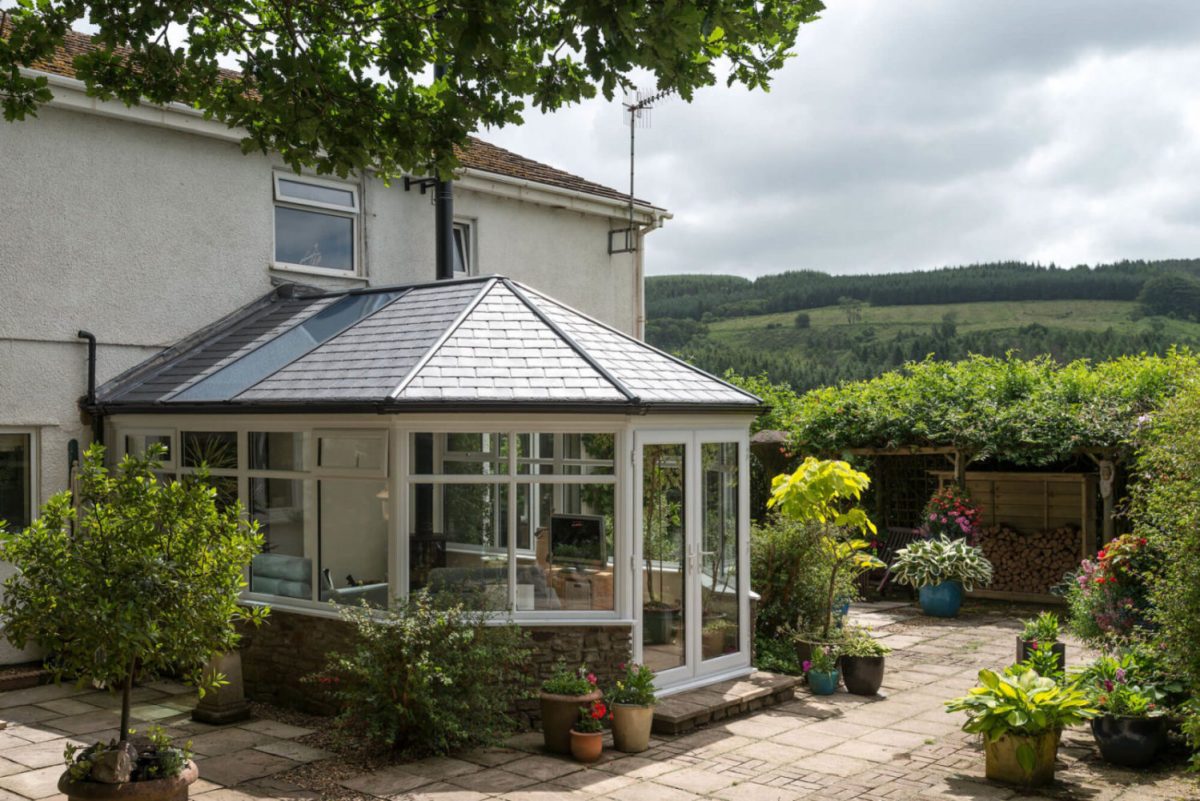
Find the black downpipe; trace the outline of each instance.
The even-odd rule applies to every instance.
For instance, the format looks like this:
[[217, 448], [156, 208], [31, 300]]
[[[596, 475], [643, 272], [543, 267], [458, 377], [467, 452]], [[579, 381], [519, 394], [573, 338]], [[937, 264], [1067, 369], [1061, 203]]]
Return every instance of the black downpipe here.
[[[441, 280], [454, 279], [454, 253], [455, 249], [453, 223], [454, 215], [452, 181], [439, 179], [436, 184], [435, 193], [436, 279]], [[445, 66], [439, 63], [434, 66], [434, 79], [441, 79], [445, 74]]]
[[78, 330], [77, 337], [87, 341], [87, 392], [84, 404], [92, 422], [92, 442], [103, 444], [103, 429], [102, 416], [96, 408], [96, 379], [97, 341], [95, 335], [85, 330]]

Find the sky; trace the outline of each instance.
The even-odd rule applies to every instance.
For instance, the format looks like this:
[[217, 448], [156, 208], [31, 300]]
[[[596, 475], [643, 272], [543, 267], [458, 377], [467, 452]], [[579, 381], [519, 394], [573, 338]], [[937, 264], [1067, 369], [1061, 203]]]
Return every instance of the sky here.
[[[776, 76], [770, 93], [718, 86], [702, 89], [691, 103], [669, 98], [652, 111], [650, 128], [638, 129], [637, 194], [675, 214], [647, 239], [646, 272], [760, 275], [804, 268], [840, 273], [887, 272], [1010, 259], [1069, 265], [1200, 255], [1200, 0], [827, 0], [828, 11], [801, 31], [794, 58]], [[597, 100], [550, 115], [530, 111], [525, 125], [481, 133], [494, 143], [616, 188], [628, 187], [628, 135], [619, 103]]]

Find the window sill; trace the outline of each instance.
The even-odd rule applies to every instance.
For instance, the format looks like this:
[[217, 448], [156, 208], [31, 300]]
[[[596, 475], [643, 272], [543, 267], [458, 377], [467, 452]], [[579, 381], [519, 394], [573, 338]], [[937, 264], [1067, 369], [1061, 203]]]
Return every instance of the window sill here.
[[[520, 613], [516, 616], [498, 613], [490, 616], [487, 622], [492, 625], [505, 625], [511, 623], [524, 627], [541, 627], [622, 626], [631, 627], [636, 622], [631, 619], [608, 616], [591, 617], [584, 614], [575, 614], [563, 613], [563, 617], [525, 617]], [[342, 617], [341, 611], [349, 607], [311, 602], [288, 603], [285, 599], [272, 600], [267, 596], [246, 594], [239, 600], [243, 605], [257, 607], [268, 607], [273, 611], [330, 619], [338, 619]]]
[[357, 282], [367, 283], [369, 279], [353, 271], [291, 264], [271, 261], [268, 265], [270, 271], [319, 276]]

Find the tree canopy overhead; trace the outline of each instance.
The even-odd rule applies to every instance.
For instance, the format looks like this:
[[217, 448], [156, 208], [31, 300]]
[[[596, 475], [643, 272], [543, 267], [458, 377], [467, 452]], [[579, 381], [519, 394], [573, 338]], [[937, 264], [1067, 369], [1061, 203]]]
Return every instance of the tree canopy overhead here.
[[[370, 167], [385, 177], [434, 167], [445, 173], [457, 165], [453, 151], [478, 127], [520, 123], [528, 103], [545, 112], [603, 93], [607, 97], [632, 86], [631, 73], [642, 68], [654, 75], [658, 88], [690, 100], [697, 89], [715, 83], [728, 64], [727, 82], [767, 89], [771, 73], [782, 66], [801, 28], [823, 9], [822, 0], [571, 0], [567, 2], [492, 0], [325, 0], [309, 2], [266, 0], [20, 0], [0, 18], [0, 96], [6, 120], [24, 120], [52, 97], [45, 78], [20, 72], [52, 57], [80, 21], [96, 27], [91, 50], [75, 58], [75, 71], [92, 95], [127, 102], [183, 102], [228, 125], [246, 130], [245, 150], [278, 151], [289, 165], [339, 174]], [[444, 78], [430, 80], [434, 63], [445, 66]], [[221, 69], [233, 60], [240, 70]]]

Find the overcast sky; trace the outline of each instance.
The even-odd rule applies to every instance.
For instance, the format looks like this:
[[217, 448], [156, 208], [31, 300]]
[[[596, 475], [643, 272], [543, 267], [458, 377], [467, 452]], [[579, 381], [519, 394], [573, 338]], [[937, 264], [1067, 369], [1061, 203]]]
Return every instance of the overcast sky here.
[[[803, 28], [795, 55], [767, 94], [717, 86], [701, 91], [692, 104], [670, 99], [654, 110], [650, 129], [638, 131], [637, 194], [671, 210], [675, 218], [648, 238], [647, 267], [649, 273], [735, 273], [747, 276], [806, 268], [842, 273], [904, 270], [1001, 259], [1021, 259], [1070, 265], [1121, 259], [1200, 256], [1200, 0], [830, 0], [822, 19]], [[551, 115], [531, 114], [525, 126], [484, 133], [490, 141], [608, 185], [624, 189], [628, 181], [628, 135], [618, 105], [598, 101]]]

